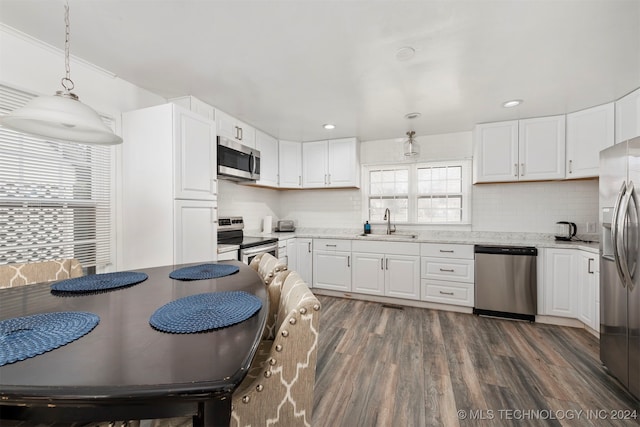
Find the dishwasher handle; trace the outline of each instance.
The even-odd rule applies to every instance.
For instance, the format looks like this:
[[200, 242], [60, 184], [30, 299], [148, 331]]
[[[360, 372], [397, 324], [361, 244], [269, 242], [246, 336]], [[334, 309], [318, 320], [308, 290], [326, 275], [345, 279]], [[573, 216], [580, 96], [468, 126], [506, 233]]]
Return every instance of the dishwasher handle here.
[[520, 256], [518, 255], [527, 256], [537, 256], [537, 248], [533, 247], [505, 246], [496, 246], [474, 245], [474, 253], [487, 254], [501, 255]]

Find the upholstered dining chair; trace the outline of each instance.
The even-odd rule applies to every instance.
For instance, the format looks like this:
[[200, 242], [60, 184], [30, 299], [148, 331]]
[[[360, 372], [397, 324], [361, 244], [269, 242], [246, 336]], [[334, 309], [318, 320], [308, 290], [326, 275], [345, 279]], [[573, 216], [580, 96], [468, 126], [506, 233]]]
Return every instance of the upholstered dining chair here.
[[[311, 426], [317, 354], [320, 303], [310, 290], [302, 278], [295, 271], [285, 271], [277, 274], [272, 283], [282, 284], [277, 313], [278, 328], [274, 338], [262, 340], [246, 377], [233, 394], [231, 422], [232, 427], [264, 426], [268, 425], [284, 427]], [[186, 427], [192, 425], [190, 417], [153, 420], [152, 427]]]
[[77, 259], [59, 259], [29, 263], [17, 263], [0, 265], [0, 288], [5, 288], [26, 285], [35, 283], [79, 277], [83, 275], [82, 267]]
[[279, 259], [268, 253], [264, 253], [254, 257], [249, 265], [261, 276], [266, 285], [269, 285], [277, 273], [288, 269], [287, 264], [283, 263]]

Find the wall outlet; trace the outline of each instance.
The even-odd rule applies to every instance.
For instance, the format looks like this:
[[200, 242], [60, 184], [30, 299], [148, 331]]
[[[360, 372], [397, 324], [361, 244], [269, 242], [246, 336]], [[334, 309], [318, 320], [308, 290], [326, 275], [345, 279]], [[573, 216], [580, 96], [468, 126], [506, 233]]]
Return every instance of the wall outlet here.
[[595, 223], [593, 222], [587, 222], [586, 225], [586, 232], [589, 233], [595, 233], [596, 231]]

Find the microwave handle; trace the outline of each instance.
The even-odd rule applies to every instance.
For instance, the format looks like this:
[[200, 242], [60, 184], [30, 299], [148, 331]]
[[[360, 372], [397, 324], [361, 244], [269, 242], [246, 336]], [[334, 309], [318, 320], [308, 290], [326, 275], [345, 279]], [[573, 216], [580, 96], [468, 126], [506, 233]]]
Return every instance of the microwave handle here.
[[249, 161], [249, 165], [251, 172], [251, 176], [255, 175], [256, 163], [254, 155], [252, 151], [249, 155], [250, 157]]

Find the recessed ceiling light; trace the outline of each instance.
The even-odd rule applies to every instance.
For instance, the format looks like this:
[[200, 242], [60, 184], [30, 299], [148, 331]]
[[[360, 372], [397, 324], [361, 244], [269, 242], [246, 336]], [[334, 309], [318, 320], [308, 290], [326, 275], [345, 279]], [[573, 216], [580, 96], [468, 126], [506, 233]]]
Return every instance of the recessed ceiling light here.
[[329, 130], [335, 129], [336, 126], [333, 124], [325, 124], [324, 123], [323, 128]]
[[519, 105], [524, 101], [520, 99], [516, 99], [514, 100], [510, 100], [503, 103], [502, 106], [505, 108], [509, 108], [514, 107]]
[[407, 113], [404, 117], [407, 119], [415, 119], [420, 117], [421, 115], [421, 113], [417, 112], [410, 112], [412, 113]]
[[415, 54], [415, 49], [409, 46], [399, 48], [396, 52], [396, 59], [399, 61], [406, 61], [412, 59]]

